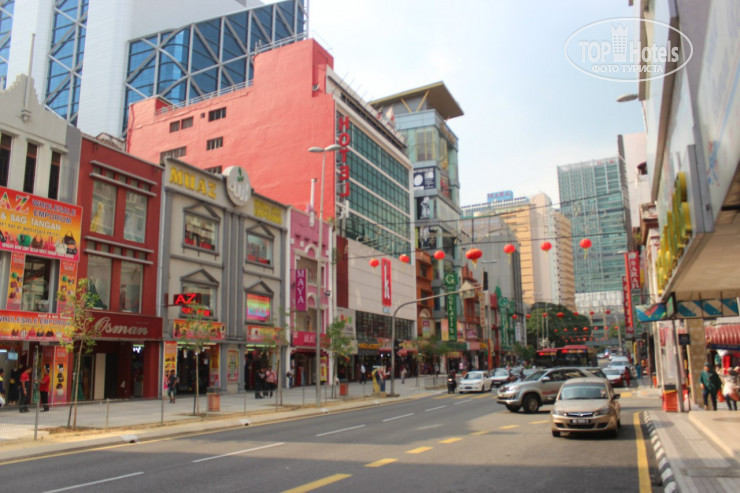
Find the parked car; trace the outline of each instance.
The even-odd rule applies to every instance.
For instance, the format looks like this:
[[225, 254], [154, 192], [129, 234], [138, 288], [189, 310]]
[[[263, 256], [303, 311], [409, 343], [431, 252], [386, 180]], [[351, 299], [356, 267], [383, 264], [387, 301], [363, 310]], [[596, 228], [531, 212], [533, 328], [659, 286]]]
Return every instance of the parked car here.
[[513, 375], [509, 369], [505, 368], [496, 368], [491, 376], [492, 382], [494, 386], [498, 387], [509, 382], [516, 380], [517, 377]]
[[613, 387], [622, 387], [625, 383], [623, 379], [624, 374], [623, 370], [616, 368], [607, 367], [602, 369], [605, 375], [606, 373], [607, 378]]
[[561, 385], [566, 381], [575, 378], [595, 377], [588, 369], [576, 367], [560, 367], [548, 369], [538, 370], [523, 380], [503, 385], [498, 391], [497, 402], [505, 405], [510, 412], [518, 412], [522, 407], [525, 413], [532, 413], [537, 412], [541, 405], [554, 403]]
[[486, 392], [491, 391], [493, 385], [489, 372], [480, 370], [482, 371], [468, 371], [460, 380], [458, 384], [458, 389], [459, 393], [472, 392]]
[[559, 437], [563, 433], [584, 433], [607, 432], [616, 437], [621, 426], [621, 407], [618, 401], [620, 395], [615, 393], [610, 383], [603, 378], [575, 378], [564, 383], [561, 387], [551, 413], [551, 429], [553, 437]]

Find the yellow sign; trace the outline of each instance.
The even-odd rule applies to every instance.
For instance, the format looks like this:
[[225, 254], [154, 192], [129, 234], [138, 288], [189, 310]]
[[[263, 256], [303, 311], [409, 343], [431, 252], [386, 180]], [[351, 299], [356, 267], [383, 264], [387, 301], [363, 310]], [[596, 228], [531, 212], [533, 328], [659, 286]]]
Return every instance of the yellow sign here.
[[266, 202], [257, 198], [253, 198], [254, 210], [254, 215], [279, 225], [282, 225], [282, 209], [278, 206]]
[[194, 173], [173, 167], [170, 170], [169, 182], [212, 199], [216, 199], [216, 190], [217, 185], [216, 181], [199, 176]]
[[667, 213], [663, 223], [660, 240], [660, 246], [656, 263], [658, 292], [662, 294], [665, 287], [670, 279], [677, 264], [683, 253], [692, 233], [692, 228], [685, 172], [679, 172], [676, 176], [672, 198], [672, 208]]

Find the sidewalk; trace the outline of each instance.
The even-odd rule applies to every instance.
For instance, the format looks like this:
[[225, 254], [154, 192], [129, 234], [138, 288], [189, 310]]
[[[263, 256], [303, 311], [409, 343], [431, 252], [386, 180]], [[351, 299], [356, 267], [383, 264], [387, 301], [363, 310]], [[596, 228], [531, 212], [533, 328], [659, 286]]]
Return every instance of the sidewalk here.
[[[176, 403], [171, 404], [167, 401], [138, 399], [106, 402], [79, 403], [77, 417], [78, 432], [71, 432], [66, 427], [69, 417], [70, 406], [60, 406], [48, 412], [38, 412], [38, 439], [34, 440], [34, 429], [37, 415], [33, 406], [28, 413], [19, 413], [17, 407], [0, 407], [0, 461], [11, 460], [29, 456], [78, 448], [135, 441], [183, 433], [251, 425], [286, 419], [337, 412], [346, 409], [389, 404], [439, 391], [445, 382], [444, 377], [437, 377], [435, 386], [432, 377], [407, 378], [403, 385], [399, 379], [395, 381], [394, 390], [397, 397], [372, 394], [372, 384], [348, 383], [346, 395], [332, 397], [330, 387], [321, 387], [321, 407], [316, 407], [316, 386], [291, 388], [282, 391], [282, 405], [276, 405], [276, 393], [270, 398], [256, 399], [254, 391], [220, 395], [220, 411], [208, 411], [208, 396], [199, 396], [200, 416], [193, 416], [194, 395], [178, 396]], [[390, 393], [390, 382], [386, 382], [386, 391]]]

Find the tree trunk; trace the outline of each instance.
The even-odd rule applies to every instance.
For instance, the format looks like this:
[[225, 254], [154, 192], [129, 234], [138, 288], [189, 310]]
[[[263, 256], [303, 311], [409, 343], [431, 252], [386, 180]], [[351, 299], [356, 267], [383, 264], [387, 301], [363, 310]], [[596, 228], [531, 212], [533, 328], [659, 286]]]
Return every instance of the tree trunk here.
[[195, 355], [195, 364], [196, 368], [195, 375], [194, 409], [193, 414], [194, 416], [200, 414], [199, 405], [199, 352], [196, 348]]
[[72, 416], [72, 411], [74, 414], [74, 420], [72, 424], [72, 429], [76, 431], [77, 417], [78, 391], [80, 374], [81, 362], [82, 349], [83, 345], [81, 340], [80, 343], [76, 362], [75, 366], [76, 368], [74, 373], [73, 386], [73, 402], [70, 408], [70, 412], [68, 416], [68, 422], [67, 426], [69, 427]]

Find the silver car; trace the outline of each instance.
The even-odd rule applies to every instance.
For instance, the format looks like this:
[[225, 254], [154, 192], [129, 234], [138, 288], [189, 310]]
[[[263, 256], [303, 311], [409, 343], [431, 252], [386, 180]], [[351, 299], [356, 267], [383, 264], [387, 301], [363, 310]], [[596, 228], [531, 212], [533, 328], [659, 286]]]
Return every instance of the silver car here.
[[607, 432], [616, 437], [621, 426], [621, 407], [618, 401], [620, 396], [614, 392], [612, 385], [604, 378], [590, 377], [588, 378], [574, 378], [564, 383], [561, 387], [551, 413], [551, 430], [553, 436], [558, 437], [563, 433], [584, 433]]
[[458, 383], [458, 390], [461, 394], [465, 392], [487, 392], [491, 390], [493, 385], [490, 375], [487, 371], [468, 371]]

